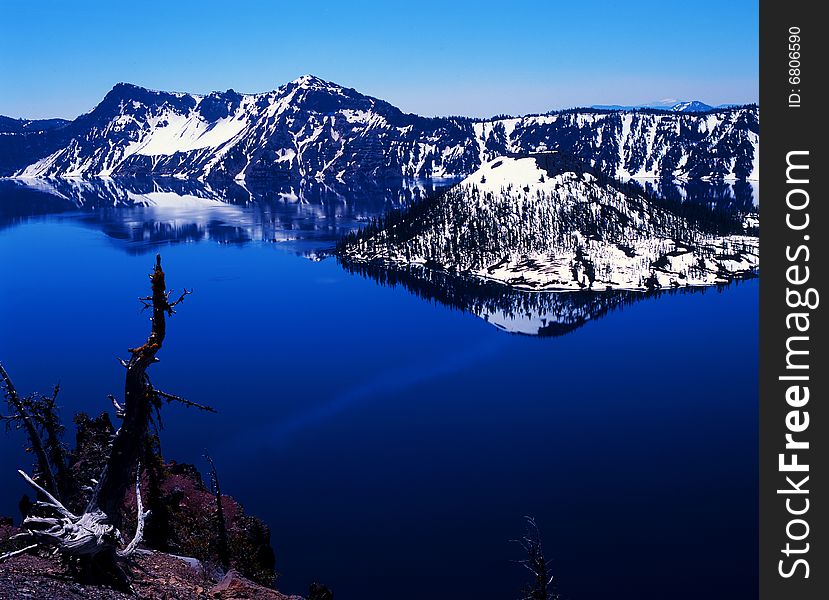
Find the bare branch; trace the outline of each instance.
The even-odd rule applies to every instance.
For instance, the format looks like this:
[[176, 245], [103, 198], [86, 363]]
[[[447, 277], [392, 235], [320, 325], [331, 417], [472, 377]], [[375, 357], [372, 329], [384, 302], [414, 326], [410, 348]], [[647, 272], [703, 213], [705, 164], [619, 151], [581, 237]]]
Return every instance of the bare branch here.
[[25, 553], [38, 547], [38, 544], [33, 544], [28, 546], [21, 549], [10, 552], [0, 555], [0, 562], [6, 561], [11, 558]]
[[68, 510], [64, 505], [45, 489], [38, 484], [27, 474], [23, 470], [18, 470], [18, 473], [33, 487], [47, 498], [48, 502], [38, 502], [38, 505], [47, 506], [58, 512], [63, 516], [69, 519], [78, 519], [78, 517]]
[[156, 388], [152, 388], [154, 393], [169, 402], [178, 402], [184, 404], [185, 406], [192, 407], [209, 412], [216, 413], [217, 411], [213, 408], [209, 406], [197, 403], [176, 395], [165, 392]]
[[[173, 302], [169, 304], [169, 308], [171, 309], [184, 301], [185, 297], [193, 293], [192, 289], [190, 290], [184, 289], [179, 298]], [[171, 292], [168, 292], [167, 297], [169, 298]], [[173, 311], [169, 311], [171, 315]]]
[[150, 511], [144, 511], [141, 496], [140, 484], [141, 480], [141, 467], [139, 463], [137, 470], [135, 488], [137, 511], [137, 515], [136, 532], [131, 542], [122, 550], [117, 551], [118, 556], [125, 558], [130, 556], [136, 551], [138, 546], [142, 540], [146, 518], [150, 515]]
[[116, 413], [116, 418], [123, 419], [125, 415], [125, 410], [123, 406], [118, 402], [114, 396], [110, 394], [108, 397], [113, 405], [115, 409]]
[[5, 390], [6, 390], [6, 395], [15, 401], [19, 401], [19, 397], [17, 393], [16, 389], [10, 377], [5, 369], [0, 362], [0, 377], [2, 377]]
[[58, 489], [54, 474], [41, 438], [34, 421], [29, 414], [10, 377], [0, 362], [0, 374], [7, 399], [25, 427], [31, 445], [37, 457], [39, 471], [46, 479], [46, 486], [57, 494]]
[[93, 479], [91, 480], [95, 487], [93, 489], [84, 512], [89, 512], [97, 508], [102, 482], [106, 477], [108, 470], [108, 465], [105, 464], [98, 479]]

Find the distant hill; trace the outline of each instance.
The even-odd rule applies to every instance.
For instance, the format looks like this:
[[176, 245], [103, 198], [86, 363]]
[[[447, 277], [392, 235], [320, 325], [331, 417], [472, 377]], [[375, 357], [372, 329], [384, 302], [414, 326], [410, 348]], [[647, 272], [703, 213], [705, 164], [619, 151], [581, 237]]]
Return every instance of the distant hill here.
[[739, 215], [719, 215], [702, 207], [670, 206], [629, 186], [597, 175], [573, 157], [557, 152], [522, 157], [503, 157], [487, 162], [476, 172], [444, 193], [346, 237], [338, 250], [343, 261], [406, 268], [415, 266], [461, 276], [489, 280], [524, 290], [643, 290], [712, 285], [751, 275], [758, 264], [757, 232]]
[[16, 119], [0, 115], [0, 134], [7, 133], [40, 132], [52, 130], [66, 125], [70, 121], [63, 119], [48, 119], [38, 120]]
[[716, 109], [737, 106], [735, 105], [726, 105], [712, 106], [697, 100], [686, 101], [670, 99], [656, 102], [634, 105], [593, 105], [591, 108], [603, 110], [626, 110], [655, 109], [676, 112], [697, 113], [708, 112]]

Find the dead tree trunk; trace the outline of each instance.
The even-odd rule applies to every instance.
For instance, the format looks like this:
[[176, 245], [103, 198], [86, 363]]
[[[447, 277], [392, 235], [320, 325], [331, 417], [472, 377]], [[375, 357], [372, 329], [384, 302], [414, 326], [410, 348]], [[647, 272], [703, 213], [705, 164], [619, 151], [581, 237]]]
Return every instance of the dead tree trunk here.
[[[42, 512], [52, 512], [55, 516], [46, 517], [29, 515], [23, 522], [24, 536], [36, 541], [28, 549], [44, 546], [53, 547], [66, 556], [76, 558], [95, 558], [123, 576], [117, 559], [130, 556], [141, 542], [145, 520], [149, 513], [143, 509], [140, 486], [140, 458], [145, 449], [153, 411], [160, 408], [161, 400], [182, 402], [189, 406], [213, 410], [153, 388], [146, 370], [156, 361], [166, 335], [166, 319], [189, 292], [185, 290], [177, 300], [170, 302], [159, 255], [150, 277], [152, 295], [141, 299], [146, 308], [152, 308], [151, 331], [145, 344], [130, 350], [130, 360], [121, 362], [126, 369], [125, 393], [123, 407], [113, 398], [113, 403], [123, 424], [113, 437], [110, 454], [83, 513], [79, 515], [73, 514], [49, 491], [21, 471], [20, 475], [46, 499], [34, 505]], [[131, 542], [120, 550], [121, 535], [118, 529], [125, 493], [129, 485], [134, 485], [138, 512], [136, 532]], [[42, 458], [46, 467], [48, 486], [54, 486], [54, 480], [42, 442], [34, 425], [23, 419], [40, 462]], [[1, 370], [7, 393], [12, 404], [18, 396], [6, 372]], [[0, 556], [1, 560], [19, 552]]]
[[0, 377], [3, 381], [6, 397], [14, 413], [6, 420], [17, 421], [25, 429], [31, 448], [37, 458], [38, 473], [43, 479], [47, 490], [54, 494], [58, 494], [58, 486], [47, 453], [33, 417], [18, 393], [12, 381], [4, 367], [0, 363]]
[[227, 570], [230, 565], [230, 558], [226, 524], [222, 500], [222, 495], [217, 471], [214, 463], [209, 454], [205, 453], [205, 457], [209, 463], [211, 470], [210, 474], [211, 478], [211, 482], [216, 502], [216, 520], [218, 539], [217, 555], [218, 554], [220, 563], [223, 569]]
[[158, 360], [156, 356], [162, 347], [166, 334], [166, 317], [174, 313], [173, 307], [184, 299], [188, 292], [184, 292], [177, 301], [170, 303], [160, 256], [157, 255], [154, 269], [150, 276], [152, 295], [142, 299], [146, 307], [152, 308], [151, 331], [147, 341], [141, 346], [129, 350], [131, 357], [125, 364], [126, 372], [122, 424], [113, 441], [109, 459], [98, 489], [99, 507], [117, 523], [119, 509], [123, 501], [124, 495], [133, 480], [136, 466], [144, 449], [153, 410], [160, 407], [160, 396], [153, 387], [147, 374], [147, 369]]
[[72, 493], [72, 476], [69, 470], [69, 462], [67, 450], [62, 440], [64, 428], [60, 420], [57, 404], [57, 397], [60, 391], [60, 385], [56, 384], [53, 389], [51, 396], [35, 394], [34, 411], [34, 417], [43, 432], [45, 449], [53, 469], [53, 475], [56, 482], [57, 496], [61, 499], [68, 499]]

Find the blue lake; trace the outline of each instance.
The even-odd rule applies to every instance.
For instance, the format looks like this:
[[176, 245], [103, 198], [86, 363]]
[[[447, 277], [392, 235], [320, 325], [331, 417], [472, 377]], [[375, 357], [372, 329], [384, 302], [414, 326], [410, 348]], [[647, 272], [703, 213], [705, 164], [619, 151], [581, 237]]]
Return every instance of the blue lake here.
[[[169, 287], [195, 289], [169, 323], [167, 341], [151, 375], [160, 388], [218, 408], [218, 416], [171, 405], [163, 410], [162, 446], [165, 457], [204, 466], [204, 449], [214, 457], [224, 489], [270, 525], [282, 592], [303, 593], [315, 579], [331, 586], [338, 599], [517, 598], [525, 578], [515, 538], [523, 534], [523, 515], [536, 516], [562, 597], [573, 599], [755, 598], [757, 594], [757, 407], [758, 287], [756, 279], [717, 289], [628, 301], [554, 337], [508, 334], [480, 317], [344, 270], [333, 258], [322, 258], [338, 236], [423, 190], [292, 190], [245, 198], [241, 191], [224, 204], [203, 190], [151, 188], [137, 191], [45, 185], [37, 189], [0, 181], [0, 357], [21, 391], [48, 390], [59, 380], [64, 421], [78, 410], [96, 414], [109, 408], [107, 393], [121, 394], [124, 372], [115, 359], [146, 338], [149, 316], [139, 310], [155, 252], [162, 252]], [[17, 515], [17, 502], [26, 487], [14, 471], [31, 464], [17, 432], [0, 435], [0, 514]]]

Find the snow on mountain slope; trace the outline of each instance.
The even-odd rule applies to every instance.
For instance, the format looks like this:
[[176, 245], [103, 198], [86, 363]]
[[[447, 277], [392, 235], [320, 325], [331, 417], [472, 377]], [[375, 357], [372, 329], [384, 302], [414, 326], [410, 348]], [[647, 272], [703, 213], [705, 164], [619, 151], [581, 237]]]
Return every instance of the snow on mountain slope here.
[[557, 152], [521, 158], [502, 157], [491, 161], [444, 194], [345, 240], [340, 255], [348, 261], [407, 266], [414, 265], [499, 282], [519, 289], [538, 290], [622, 289], [641, 290], [716, 284], [751, 275], [758, 265], [758, 238], [737, 230], [740, 224], [693, 222], [616, 183], [599, 179], [575, 159]]
[[[677, 112], [705, 112], [714, 110], [714, 107], [697, 100], [687, 101], [672, 99], [665, 99], [660, 101], [636, 105], [593, 105], [592, 108], [607, 110], [624, 110], [653, 109]], [[720, 105], [718, 108], [736, 105]]]
[[204, 96], [153, 91], [127, 84], [117, 84], [94, 110], [53, 130], [0, 135], [0, 174], [21, 177], [111, 177], [141, 175], [205, 179], [257, 179], [275, 178], [339, 180], [369, 178], [453, 178], [466, 176], [490, 159], [507, 153], [562, 150], [575, 155], [606, 175], [628, 177], [741, 180], [757, 177], [759, 117], [757, 107], [726, 108], [704, 114], [576, 110], [533, 116], [479, 120], [456, 118], [426, 118], [404, 113], [388, 103], [309, 75], [262, 94], [240, 94], [230, 90]]
[[683, 101], [673, 104], [669, 109], [676, 112], [704, 112], [712, 110], [714, 107], [699, 101]]

